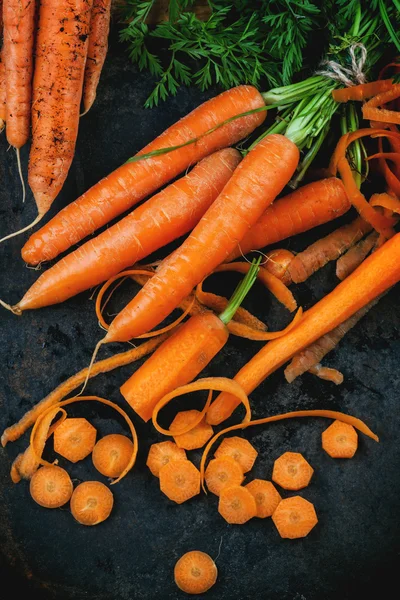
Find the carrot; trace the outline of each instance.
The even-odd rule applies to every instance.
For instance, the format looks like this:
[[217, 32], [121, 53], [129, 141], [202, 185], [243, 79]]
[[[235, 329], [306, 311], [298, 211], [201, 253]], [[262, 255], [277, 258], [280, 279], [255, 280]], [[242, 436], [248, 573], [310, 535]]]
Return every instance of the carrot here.
[[282, 500], [272, 515], [272, 519], [278, 531], [279, 535], [283, 538], [294, 539], [306, 537], [318, 522], [318, 519], [313, 504], [300, 496], [294, 496]]
[[186, 460], [186, 453], [184, 449], [178, 447], [174, 442], [168, 441], [164, 442], [156, 443], [151, 445], [146, 464], [154, 476], [159, 477], [159, 473], [161, 468], [168, 463], [174, 460]]
[[379, 93], [365, 103], [362, 107], [362, 112], [364, 119], [379, 121], [386, 123], [395, 123], [400, 124], [400, 115], [399, 111], [394, 111], [379, 107], [400, 97], [400, 84], [393, 84], [389, 89]]
[[370, 201], [371, 206], [379, 206], [391, 211], [397, 214], [400, 214], [400, 199], [399, 199], [392, 195], [387, 193], [378, 193], [372, 195]]
[[357, 450], [358, 444], [358, 436], [356, 431], [352, 425], [336, 420], [322, 433], [322, 448], [333, 458], [352, 458]]
[[47, 508], [59, 508], [69, 501], [73, 492], [73, 485], [70, 477], [66, 470], [58, 466], [53, 465], [41, 467], [34, 473], [30, 481], [30, 494], [34, 501], [41, 506]]
[[6, 94], [5, 73], [3, 52], [3, 46], [0, 50], [0, 133], [2, 132], [5, 126], [6, 122], [6, 115], [7, 111], [6, 104]]
[[67, 418], [56, 430], [54, 434], [54, 448], [55, 452], [66, 458], [71, 462], [75, 463], [83, 459], [91, 453], [95, 445], [97, 432], [95, 428], [84, 418]]
[[119, 434], [110, 434], [101, 438], [95, 445], [92, 452], [92, 459], [94, 467], [104, 476], [113, 478], [119, 476], [127, 466], [132, 455], [133, 449], [133, 445], [131, 440], [127, 436]]
[[112, 510], [114, 501], [113, 494], [107, 486], [98, 481], [84, 481], [76, 487], [71, 497], [70, 506], [71, 512], [74, 518], [81, 524], [88, 526], [96, 525], [106, 520], [109, 516]]
[[191, 450], [203, 447], [208, 440], [212, 437], [213, 433], [212, 427], [206, 423], [204, 417], [199, 423], [196, 418], [201, 414], [200, 411], [194, 410], [180, 411], [175, 417], [170, 426], [170, 430], [173, 434], [190, 428], [186, 433], [177, 433], [173, 436], [174, 440], [178, 447], [187, 450]]
[[237, 461], [244, 473], [245, 473], [251, 470], [258, 455], [258, 453], [252, 445], [246, 439], [236, 436], [229, 438], [225, 438], [215, 453], [215, 458], [221, 458], [227, 456], [232, 458]]
[[93, 0], [92, 14], [90, 22], [89, 45], [88, 43], [87, 58], [84, 75], [83, 96], [84, 115], [89, 111], [95, 99], [97, 89], [108, 48], [108, 39], [110, 24], [111, 0]]
[[[91, 188], [77, 200], [62, 210], [48, 223], [29, 239], [23, 250], [25, 260], [31, 264], [37, 264], [43, 261], [52, 259], [92, 233], [167, 183], [193, 164], [219, 149], [233, 145], [241, 139], [246, 137], [265, 120], [265, 111], [250, 114], [220, 125], [245, 111], [250, 111], [265, 107], [264, 101], [260, 93], [252, 86], [237, 86], [207, 101], [168, 129], [134, 157]], [[164, 152], [164, 148], [172, 148], [176, 146], [183, 146], [170, 152]], [[155, 153], [150, 158], [140, 157], [150, 153]], [[191, 143], [194, 138], [200, 138], [197, 143]], [[212, 128], [212, 132], [205, 135]]]
[[347, 102], [351, 100], [360, 101], [370, 98], [378, 94], [392, 89], [393, 83], [392, 79], [381, 80], [381, 79], [376, 81], [344, 88], [340, 89], [336, 89], [332, 91], [333, 99], [337, 102]]
[[379, 235], [376, 231], [374, 231], [347, 251], [347, 252], [338, 259], [336, 266], [336, 276], [341, 280], [345, 279], [349, 274], [353, 272], [376, 245]]
[[342, 215], [351, 207], [342, 182], [334, 177], [307, 184], [273, 203], [263, 214], [256, 223], [244, 237], [238, 246], [230, 255], [228, 260], [232, 260], [242, 255], [267, 246], [303, 232], [332, 220]]
[[272, 480], [281, 487], [287, 490], [299, 490], [309, 485], [314, 470], [311, 466], [301, 454], [296, 452], [286, 452], [274, 461]]
[[164, 465], [159, 471], [160, 489], [171, 501], [180, 504], [186, 501], [200, 493], [200, 474], [197, 468], [188, 460], [173, 460]]
[[279, 279], [286, 285], [292, 284], [291, 278], [288, 272], [289, 265], [294, 258], [294, 254], [286, 249], [277, 249], [269, 252], [264, 256], [266, 257], [265, 264], [265, 269]]
[[219, 496], [222, 490], [228, 487], [235, 486], [240, 486], [244, 478], [243, 471], [239, 463], [234, 458], [225, 455], [225, 456], [211, 460], [205, 472], [205, 481], [210, 492], [218, 496]]
[[310, 367], [309, 372], [315, 375], [321, 379], [335, 383], [335, 385], [339, 385], [343, 383], [344, 377], [342, 373], [336, 369], [325, 367], [318, 363]]
[[[364, 260], [359, 267], [333, 290], [306, 312], [297, 326], [284, 336], [265, 345], [239, 372], [234, 378], [248, 395], [269, 375], [292, 358], [296, 354], [339, 325], [400, 280], [400, 234], [396, 234], [374, 253]], [[227, 418], [238, 404], [237, 398], [230, 397], [226, 394], [221, 394], [212, 404], [207, 414], [207, 421], [213, 425], [221, 422]]]
[[257, 515], [257, 509], [256, 502], [253, 496], [247, 488], [237, 485], [225, 488], [221, 492], [219, 498], [218, 511], [223, 518], [230, 524], [243, 524]]
[[245, 487], [253, 496], [256, 502], [257, 514], [255, 515], [259, 518], [266, 518], [271, 516], [282, 499], [272, 482], [259, 479], [255, 479], [246, 485]]
[[202, 594], [209, 590], [216, 582], [218, 574], [217, 568], [214, 561], [209, 555], [199, 551], [191, 551], [184, 554], [177, 562], [174, 569], [174, 579], [175, 583], [179, 589], [188, 594]]

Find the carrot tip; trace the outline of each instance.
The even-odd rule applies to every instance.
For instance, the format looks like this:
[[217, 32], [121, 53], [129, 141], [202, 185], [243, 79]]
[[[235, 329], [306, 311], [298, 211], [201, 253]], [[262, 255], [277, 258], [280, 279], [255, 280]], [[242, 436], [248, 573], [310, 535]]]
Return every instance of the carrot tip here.
[[21, 317], [22, 311], [18, 304], [13, 306], [10, 305], [1, 300], [0, 301], [0, 306], [8, 310], [14, 314]]

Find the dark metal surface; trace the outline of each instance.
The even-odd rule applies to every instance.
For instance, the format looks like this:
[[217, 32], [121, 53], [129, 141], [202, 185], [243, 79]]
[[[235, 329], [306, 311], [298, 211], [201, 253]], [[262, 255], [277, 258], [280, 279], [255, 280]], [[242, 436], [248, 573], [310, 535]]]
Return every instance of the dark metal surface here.
[[[178, 556], [194, 548], [218, 557], [219, 579], [206, 598], [213, 599], [325, 600], [376, 597], [375, 588], [397, 580], [400, 528], [398, 514], [400, 488], [398, 435], [400, 420], [398, 404], [400, 343], [398, 337], [400, 326], [396, 287], [350, 333], [324, 363], [342, 370], [346, 381], [338, 387], [307, 375], [288, 386], [280, 369], [251, 396], [255, 417], [303, 408], [326, 408], [342, 410], [363, 418], [380, 437], [380, 445], [360, 435], [359, 450], [351, 461], [335, 461], [322, 452], [320, 435], [329, 422], [319, 419], [288, 421], [245, 432], [260, 454], [249, 480], [254, 477], [270, 478], [274, 459], [286, 450], [302, 452], [316, 470], [310, 486], [300, 494], [314, 503], [320, 522], [305, 540], [281, 540], [270, 519], [253, 520], [244, 526], [230, 526], [217, 514], [217, 497], [202, 495], [178, 507], [160, 493], [158, 483], [145, 466], [149, 445], [160, 440], [151, 426], [136, 420], [140, 442], [137, 466], [120, 484], [112, 487], [116, 504], [109, 520], [91, 529], [77, 524], [67, 509], [46, 510], [32, 502], [26, 481], [14, 486], [9, 477], [10, 462], [27, 445], [28, 435], [0, 450], [0, 541], [1, 597], [8, 581], [14, 590], [42, 600], [88, 600], [179, 599], [185, 597], [173, 584], [173, 568]], [[18, 318], [2, 310], [0, 340], [1, 362], [0, 431], [20, 418], [25, 411], [66, 378], [88, 363], [95, 342], [100, 334], [88, 292], [62, 305], [27, 313]], [[66, 184], [50, 216], [128, 158], [170, 124], [206, 98], [196, 90], [187, 90], [150, 112], [140, 108], [152, 87], [148, 77], [138, 73], [113, 39], [94, 109], [82, 120], [75, 160]], [[0, 187], [1, 235], [30, 223], [36, 211], [30, 194], [22, 207], [14, 153], [7, 149], [4, 133], [0, 139]], [[1, 299], [15, 303], [39, 274], [25, 267], [19, 255], [22, 236], [1, 245]], [[232, 338], [203, 374], [232, 376], [257, 350], [260, 344]], [[294, 291], [305, 309], [336, 285], [333, 264]], [[125, 431], [123, 424], [108, 408], [84, 404], [71, 408], [71, 414], [88, 417], [102, 435], [114, 431]], [[130, 366], [92, 380], [86, 390], [125, 405], [118, 389], [134, 369]], [[245, 305], [276, 328], [288, 322], [288, 318], [258, 286]], [[74, 465], [60, 459], [75, 480], [96, 479], [107, 481], [94, 470], [90, 457]], [[302, 248], [323, 230], [290, 241], [290, 247]], [[228, 294], [236, 280], [234, 275], [218, 280], [219, 290]], [[103, 357], [115, 351], [116, 347], [103, 350]], [[193, 452], [192, 458], [198, 464], [200, 452]], [[27, 148], [21, 153], [26, 166]]]

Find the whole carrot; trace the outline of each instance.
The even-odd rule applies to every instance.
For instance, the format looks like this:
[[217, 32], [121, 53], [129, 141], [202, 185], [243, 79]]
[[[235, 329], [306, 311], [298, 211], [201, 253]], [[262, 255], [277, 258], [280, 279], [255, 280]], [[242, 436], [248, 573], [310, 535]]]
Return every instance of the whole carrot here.
[[40, 276], [13, 310], [18, 313], [25, 310], [38, 308], [61, 302], [104, 281], [158, 249], [191, 230], [197, 223], [221, 191], [231, 176], [241, 159], [240, 153], [234, 149], [228, 148], [215, 153], [201, 161], [186, 175], [163, 190], [116, 224], [65, 257]]
[[[189, 166], [215, 151], [234, 144], [251, 133], [265, 118], [265, 111], [259, 112], [239, 118], [223, 125], [197, 141], [170, 152], [157, 155], [159, 150], [184, 144], [204, 134], [212, 128], [241, 113], [264, 107], [265, 103], [260, 93], [253, 86], [237, 86], [207, 101], [169, 128], [134, 157], [134, 161], [129, 161], [92, 187], [78, 199], [65, 208], [29, 239], [22, 250], [22, 257], [29, 264], [37, 264], [43, 261], [52, 259], [125, 211], [181, 173]], [[137, 161], [139, 155], [156, 152], [154, 156]]]
[[96, 92], [102, 70], [107, 53], [110, 22], [111, 0], [93, 0], [92, 17], [91, 15], [89, 41], [84, 78], [83, 97], [84, 115], [89, 111], [96, 97]]
[[224, 261], [289, 180], [295, 170], [299, 157], [298, 147], [287, 138], [278, 134], [274, 134], [266, 137], [250, 151], [238, 167], [221, 193], [183, 244], [164, 261], [155, 274], [143, 287], [136, 296], [113, 321], [102, 343], [117, 341], [126, 341], [148, 332], [172, 312], [194, 287]]
[[259, 249], [303, 232], [332, 220], [342, 215], [351, 207], [342, 183], [338, 178], [332, 177], [307, 184], [273, 203], [244, 237], [239, 246], [230, 254], [228, 261], [254, 250]]
[[[292, 358], [296, 354], [339, 325], [375, 298], [400, 280], [400, 234], [396, 234], [378, 250], [367, 259], [329, 294], [322, 299], [304, 314], [302, 320], [286, 335], [265, 345], [237, 374], [234, 379], [239, 383], [248, 395], [269, 375]], [[211, 424], [217, 424], [228, 418], [238, 404], [235, 397], [223, 393], [219, 395], [209, 409], [206, 420]]]

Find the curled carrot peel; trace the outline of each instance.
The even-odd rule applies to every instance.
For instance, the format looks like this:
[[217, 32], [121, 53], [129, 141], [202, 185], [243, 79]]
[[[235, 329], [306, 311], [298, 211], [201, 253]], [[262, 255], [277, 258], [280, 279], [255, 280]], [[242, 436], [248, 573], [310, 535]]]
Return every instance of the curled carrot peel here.
[[135, 428], [130, 418], [125, 411], [116, 404], [106, 399], [96, 396], [79, 396], [60, 402], [57, 408], [50, 408], [39, 416], [32, 429], [30, 440], [30, 447], [32, 448], [34, 456], [40, 464], [49, 464], [41, 458], [41, 455], [36, 454], [35, 444], [36, 440], [35, 437], [42, 421], [45, 419], [48, 414], [51, 414], [63, 407], [77, 402], [86, 401], [96, 401], [111, 407], [117, 411], [125, 420], [130, 430], [133, 441], [133, 448], [131, 458], [127, 465], [118, 478], [114, 479], [111, 483], [111, 485], [118, 482], [131, 470], [135, 463], [138, 450], [138, 440]]
[[378, 436], [372, 432], [368, 426], [361, 420], [351, 415], [336, 411], [328, 410], [320, 410], [310, 410], [296, 411], [285, 413], [250, 421], [244, 422], [231, 426], [220, 431], [207, 443], [202, 456], [200, 466], [201, 484], [204, 491], [206, 492], [204, 485], [204, 474], [206, 461], [211, 448], [218, 439], [229, 432], [248, 428], [246, 427], [261, 425], [286, 419], [304, 417], [322, 417], [340, 421], [349, 424], [377, 442], [379, 442]]
[[379, 206], [400, 215], [400, 200], [390, 194], [386, 193], [376, 193], [371, 196], [370, 202], [371, 206]]
[[[164, 435], [173, 436], [181, 435], [190, 431], [200, 422], [206, 413], [211, 403], [212, 391], [225, 391], [235, 396], [244, 404], [246, 412], [243, 423], [251, 421], [251, 410], [248, 398], [241, 386], [233, 380], [223, 377], [210, 377], [208, 378], [203, 378], [189, 384], [177, 388], [173, 391], [163, 397], [157, 404], [153, 411], [152, 420], [155, 429]], [[200, 390], [210, 390], [206, 405], [199, 415], [197, 420], [190, 424], [190, 427], [178, 432], [162, 428], [157, 421], [158, 414], [161, 409], [173, 399], [187, 393]]]
[[[195, 291], [195, 295], [198, 302], [205, 307], [210, 309], [219, 314], [225, 310], [229, 302], [230, 301], [226, 298], [210, 292], [204, 292], [202, 288], [202, 281], [197, 287]], [[263, 322], [242, 307], [239, 307], [234, 315], [233, 320], [228, 323], [227, 326], [230, 332], [236, 334], [236, 324], [243, 324], [253, 329], [261, 331], [266, 331], [267, 327]]]
[[340, 89], [336, 89], [332, 91], [333, 99], [337, 102], [343, 103], [352, 100], [361, 101], [372, 97], [378, 94], [392, 89], [393, 85], [393, 79], [381, 80], [376, 81]]
[[294, 328], [298, 324], [302, 317], [303, 311], [302, 307], [299, 307], [293, 319], [286, 328], [282, 330], [273, 332], [269, 331], [264, 332], [262, 331], [255, 330], [244, 324], [238, 322], [235, 326], [235, 332], [232, 328], [230, 331], [236, 335], [244, 338], [253, 340], [258, 341], [270, 341], [282, 337]]
[[400, 84], [393, 84], [389, 89], [379, 93], [365, 103], [362, 108], [362, 112], [364, 119], [379, 121], [386, 123], [391, 123], [400, 124], [400, 112], [379, 107], [400, 97]]

